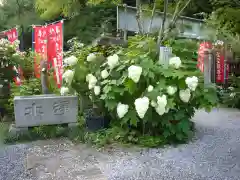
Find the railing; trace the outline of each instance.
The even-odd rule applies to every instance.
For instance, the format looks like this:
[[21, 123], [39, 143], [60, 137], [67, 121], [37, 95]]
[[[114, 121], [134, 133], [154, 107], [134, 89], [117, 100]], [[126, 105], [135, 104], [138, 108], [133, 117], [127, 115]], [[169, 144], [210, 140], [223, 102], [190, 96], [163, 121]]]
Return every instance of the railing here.
[[[180, 16], [177, 21], [176, 24], [179, 34], [178, 36], [181, 37], [197, 39], [209, 39], [208, 35], [211, 34], [211, 30], [204, 27], [204, 21], [200, 19], [190, 18], [191, 17]], [[137, 11], [136, 7], [126, 6], [127, 7], [117, 6], [117, 29], [120, 30], [125, 30], [133, 32], [137, 32], [139, 31], [138, 24], [136, 18], [136, 11]], [[150, 32], [149, 31], [149, 27], [151, 20], [151, 10], [149, 10], [143, 9], [143, 17], [142, 22], [143, 30], [145, 33], [153, 33], [157, 31], [156, 30], [160, 28], [162, 20], [163, 20], [163, 12], [156, 11], [156, 14], [153, 19], [152, 23], [152, 27], [150, 31]], [[166, 23], [167, 24], [169, 24], [172, 18], [172, 14], [167, 14]]]

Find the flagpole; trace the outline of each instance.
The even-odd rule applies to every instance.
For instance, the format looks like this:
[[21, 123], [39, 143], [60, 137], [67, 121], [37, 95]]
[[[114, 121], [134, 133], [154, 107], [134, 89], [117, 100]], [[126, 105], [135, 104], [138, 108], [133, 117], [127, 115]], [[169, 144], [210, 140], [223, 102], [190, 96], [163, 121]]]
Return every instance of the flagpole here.
[[46, 24], [49, 25], [53, 24], [64, 21], [65, 20], [67, 19], [62, 19], [57, 21], [56, 21]]

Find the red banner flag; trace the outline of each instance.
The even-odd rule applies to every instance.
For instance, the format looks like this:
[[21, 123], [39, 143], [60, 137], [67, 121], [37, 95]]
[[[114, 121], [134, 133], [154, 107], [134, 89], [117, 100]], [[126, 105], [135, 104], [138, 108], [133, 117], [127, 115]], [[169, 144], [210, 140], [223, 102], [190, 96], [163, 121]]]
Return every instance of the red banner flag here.
[[224, 59], [224, 50], [223, 48], [221, 49], [216, 49], [216, 83], [224, 83], [224, 71], [225, 67], [224, 69], [225, 64]]
[[40, 64], [43, 59], [46, 60], [47, 60], [47, 27], [45, 26], [33, 26], [34, 32], [34, 48], [35, 52], [38, 56], [34, 58], [34, 68], [35, 76], [38, 78], [40, 78], [41, 75], [40, 70], [41, 72], [40, 65]]
[[7, 31], [6, 30], [4, 34], [7, 36], [7, 37], [10, 42], [13, 43], [14, 43], [14, 41], [18, 40], [18, 35], [17, 28], [13, 28], [11, 29]]
[[60, 88], [62, 83], [63, 65], [63, 21], [57, 23], [48, 25], [48, 62], [53, 66], [55, 74], [55, 80], [59, 88]]
[[210, 49], [212, 49], [212, 44], [209, 42], [203, 42], [202, 44], [201, 42], [198, 52], [198, 62], [197, 67], [201, 70], [199, 71], [204, 72], [204, 54], [205, 50]]
[[[7, 36], [9, 42], [13, 44], [14, 42], [18, 40], [18, 33], [17, 28], [13, 28], [11, 29], [10, 29], [4, 32], [5, 36]], [[20, 67], [18, 67], [18, 68], [14, 66], [13, 69], [16, 73], [17, 74], [16, 77], [14, 77], [15, 84], [19, 86], [20, 84], [21, 86], [21, 79], [23, 79], [22, 77], [22, 73], [21, 75], [22, 71]]]

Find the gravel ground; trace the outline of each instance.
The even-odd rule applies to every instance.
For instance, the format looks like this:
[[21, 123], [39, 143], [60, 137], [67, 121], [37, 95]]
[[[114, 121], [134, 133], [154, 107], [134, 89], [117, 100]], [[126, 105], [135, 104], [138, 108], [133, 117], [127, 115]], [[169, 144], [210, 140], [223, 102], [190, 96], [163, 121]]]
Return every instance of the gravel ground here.
[[18, 145], [13, 145], [4, 147], [1, 149], [0, 150], [0, 180], [34, 180], [34, 179], [28, 171], [25, 171], [25, 159], [28, 147], [27, 145], [20, 144]]
[[[91, 168], [97, 171], [98, 167], [108, 180], [199, 180], [240, 180], [240, 111], [227, 109], [215, 109], [210, 114], [199, 111], [193, 119], [196, 123], [197, 131], [195, 140], [188, 144], [175, 147], [170, 147], [137, 151], [128, 151], [125, 152], [114, 150], [114, 153], [105, 152], [101, 153], [89, 148], [83, 148], [79, 146], [65, 148], [65, 147], [53, 145], [49, 146], [41, 146], [37, 143], [29, 145], [17, 145], [9, 146], [4, 149], [0, 150], [0, 180], [33, 180], [33, 176], [40, 180], [40, 177], [32, 173], [32, 169], [25, 171], [25, 158], [28, 153], [36, 154], [44, 156], [51, 148], [51, 152], [55, 152], [50, 158], [53, 163], [57, 154], [61, 155], [68, 156], [67, 164], [63, 165], [63, 170], [71, 169], [69, 164], [75, 167], [75, 176], [78, 170], [80, 171], [81, 164], [91, 164]], [[82, 179], [73, 176], [74, 174], [69, 174], [68, 178], [63, 178], [67, 180], [74, 179]], [[51, 179], [60, 180], [62, 176], [53, 178], [51, 175]], [[94, 161], [89, 160], [90, 154], [92, 156], [90, 159], [94, 159]], [[91, 171], [89, 168], [84, 170]], [[60, 163], [64, 162], [59, 160]]]

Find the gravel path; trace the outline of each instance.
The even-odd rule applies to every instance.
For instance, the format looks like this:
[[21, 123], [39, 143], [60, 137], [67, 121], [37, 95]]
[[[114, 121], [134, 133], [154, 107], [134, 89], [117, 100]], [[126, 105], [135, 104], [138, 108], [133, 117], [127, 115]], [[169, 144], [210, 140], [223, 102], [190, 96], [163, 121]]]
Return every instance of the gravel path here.
[[84, 145], [79, 145], [75, 146], [67, 141], [57, 142], [48, 141], [42, 142], [36, 142], [26, 145], [13, 145], [0, 150], [0, 180], [26, 180], [41, 179], [49, 180], [52, 179], [57, 180], [66, 179], [64, 180], [88, 179], [131, 180], [226, 180], [240, 180], [240, 111], [228, 109], [215, 109], [210, 114], [200, 111], [197, 113], [193, 120], [196, 122], [197, 130], [196, 140], [188, 144], [175, 147], [171, 147], [143, 150], [128, 150], [114, 149], [112, 153], [108, 152], [99, 152]]

